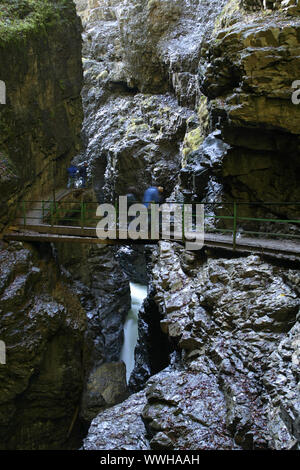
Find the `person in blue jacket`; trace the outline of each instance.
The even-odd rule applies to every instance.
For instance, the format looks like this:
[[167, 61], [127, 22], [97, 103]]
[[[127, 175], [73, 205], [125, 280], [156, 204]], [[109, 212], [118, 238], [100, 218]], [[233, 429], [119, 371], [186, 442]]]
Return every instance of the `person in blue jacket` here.
[[159, 204], [163, 202], [163, 196], [164, 188], [160, 186], [156, 187], [149, 187], [144, 193], [143, 204], [148, 208], [150, 203], [157, 203]]
[[67, 188], [69, 188], [74, 187], [77, 174], [78, 174], [78, 169], [75, 165], [71, 164], [69, 168], [67, 169], [68, 175], [68, 181]]

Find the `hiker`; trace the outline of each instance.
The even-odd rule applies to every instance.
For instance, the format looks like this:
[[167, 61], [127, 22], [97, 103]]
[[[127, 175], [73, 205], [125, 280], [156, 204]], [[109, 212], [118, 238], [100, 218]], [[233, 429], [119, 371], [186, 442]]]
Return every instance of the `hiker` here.
[[150, 203], [157, 203], [159, 204], [163, 202], [163, 196], [164, 188], [160, 186], [156, 187], [149, 187], [144, 193], [144, 197], [143, 201], [144, 205], [148, 208]]
[[84, 188], [86, 187], [87, 175], [87, 169], [88, 165], [87, 162], [84, 162], [82, 166], [80, 166], [79, 171], [79, 175], [82, 180], [82, 182], [81, 187]]
[[127, 199], [127, 206], [128, 208], [132, 206], [134, 204], [138, 202], [138, 198], [136, 189], [134, 188], [136, 187], [130, 186], [132, 187], [128, 187], [128, 191], [126, 195]]
[[69, 168], [67, 169], [68, 175], [68, 182], [67, 187], [68, 189], [75, 186], [75, 180], [78, 173], [78, 169], [75, 165], [71, 164]]
[[[133, 205], [137, 203], [138, 201], [138, 197], [137, 192], [135, 187], [131, 186], [132, 187], [128, 187], [128, 191], [126, 195], [127, 199], [127, 210]], [[128, 219], [129, 223], [130, 222], [136, 217], [132, 216], [129, 216]]]
[[[143, 204], [147, 207], [148, 211], [148, 226], [151, 234], [151, 203], [160, 204], [164, 202], [164, 196], [163, 198], [164, 188], [160, 186], [157, 187], [149, 187], [144, 193]], [[162, 215], [160, 212], [159, 217], [159, 226], [161, 230], [162, 219]]]

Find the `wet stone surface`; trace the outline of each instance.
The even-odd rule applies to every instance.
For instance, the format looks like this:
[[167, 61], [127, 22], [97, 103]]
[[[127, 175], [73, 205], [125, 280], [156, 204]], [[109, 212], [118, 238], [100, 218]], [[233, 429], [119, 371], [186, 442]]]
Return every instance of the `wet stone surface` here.
[[[142, 415], [149, 444], [152, 449], [287, 449], [297, 448], [299, 436], [299, 273], [293, 269], [283, 269], [265, 262], [257, 256], [241, 257], [237, 259], [207, 258], [186, 252], [180, 245], [162, 242], [152, 260], [151, 284], [155, 290], [154, 298], [161, 315], [161, 327], [177, 344], [177, 351], [170, 356], [170, 366], [150, 378], [145, 386], [146, 403], [134, 418], [138, 421]], [[90, 429], [88, 437], [93, 439], [97, 431], [97, 425]], [[106, 411], [106, 418], [114, 415], [116, 408]], [[122, 425], [127, 425], [129, 419], [125, 416]], [[145, 338], [141, 336], [142, 345], [146, 346]], [[148, 317], [142, 312], [143, 322]]]

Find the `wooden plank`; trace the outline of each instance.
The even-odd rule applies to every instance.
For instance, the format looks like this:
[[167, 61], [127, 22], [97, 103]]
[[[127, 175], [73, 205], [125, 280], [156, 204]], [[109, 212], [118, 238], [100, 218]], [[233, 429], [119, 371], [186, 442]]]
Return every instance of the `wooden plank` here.
[[[269, 250], [273, 252], [280, 251], [299, 255], [300, 251], [300, 243], [288, 240], [272, 240], [268, 239], [248, 238], [242, 238], [236, 240], [236, 246], [240, 248], [252, 248], [256, 250]], [[232, 239], [230, 236], [215, 234], [205, 234], [205, 243], [211, 243], [228, 245], [232, 245]]]
[[20, 233], [14, 233], [6, 234], [5, 237], [6, 240], [15, 241], [27, 241], [50, 242], [55, 243], [64, 242], [75, 243], [98, 244], [118, 245], [121, 244], [125, 245], [138, 244], [155, 244], [159, 241], [155, 240], [120, 240], [100, 239], [96, 237], [78, 236], [59, 235], [51, 234], [27, 233]]
[[82, 227], [74, 226], [49, 225], [43, 224], [37, 224], [34, 225], [19, 226], [17, 230], [22, 233], [31, 232], [35, 232], [47, 234], [62, 235], [71, 235], [96, 237], [96, 228], [88, 227], [80, 228]]
[[119, 241], [115, 240], [104, 240], [96, 238], [83, 237], [60, 235], [31, 233], [9, 233], [11, 234], [6, 234], [4, 238], [9, 241], [37, 242], [46, 242], [57, 243], [61, 242], [74, 243], [99, 244], [115, 244]]

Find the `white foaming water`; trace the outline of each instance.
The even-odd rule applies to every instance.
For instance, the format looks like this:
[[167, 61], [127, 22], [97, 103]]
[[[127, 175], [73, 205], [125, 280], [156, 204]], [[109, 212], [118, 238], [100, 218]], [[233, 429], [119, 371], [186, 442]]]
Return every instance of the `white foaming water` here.
[[121, 353], [120, 359], [125, 363], [126, 367], [126, 377], [128, 382], [132, 371], [134, 367], [134, 352], [138, 337], [138, 313], [147, 295], [147, 286], [142, 285], [134, 283], [130, 283], [131, 297], [131, 308], [126, 319], [124, 326], [124, 342]]

